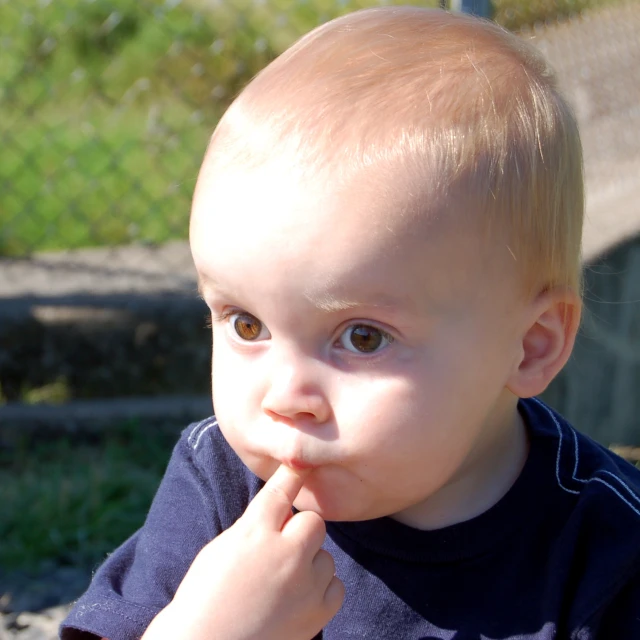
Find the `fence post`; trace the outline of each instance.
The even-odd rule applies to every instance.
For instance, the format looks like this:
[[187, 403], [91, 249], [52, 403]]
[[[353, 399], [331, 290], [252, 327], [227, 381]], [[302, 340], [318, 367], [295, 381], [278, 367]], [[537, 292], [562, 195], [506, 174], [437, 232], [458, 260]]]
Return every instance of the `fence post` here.
[[450, 6], [453, 11], [460, 11], [486, 18], [491, 18], [492, 14], [491, 0], [451, 0]]

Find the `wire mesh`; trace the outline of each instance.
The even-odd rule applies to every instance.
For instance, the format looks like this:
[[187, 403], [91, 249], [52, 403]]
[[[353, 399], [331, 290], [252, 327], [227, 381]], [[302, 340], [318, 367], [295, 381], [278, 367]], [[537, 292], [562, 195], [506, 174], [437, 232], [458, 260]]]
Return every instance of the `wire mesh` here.
[[[20, 2], [0, 1], [0, 136], [4, 147], [0, 159], [0, 256], [24, 256], [33, 252], [132, 243], [160, 243], [185, 236], [187, 212], [198, 165], [210, 133], [224, 108], [251, 76], [306, 31], [333, 16], [373, 4], [364, 0], [233, 0], [140, 0], [27, 0]], [[527, 37], [570, 15], [572, 25], [555, 39], [562, 65], [584, 76], [596, 63], [630, 71], [629, 39], [637, 41], [637, 32], [614, 33], [613, 8], [594, 1], [534, 2], [500, 0], [493, 5], [496, 19], [510, 28], [524, 28]], [[640, 83], [627, 83], [622, 92], [609, 90], [606, 83], [578, 96], [580, 104], [588, 103], [587, 109], [603, 109], [612, 99], [632, 106], [640, 101]], [[639, 135], [629, 129], [623, 142], [635, 152], [640, 145]], [[587, 33], [576, 24], [581, 14], [598, 16]], [[596, 144], [592, 155], [602, 153]]]

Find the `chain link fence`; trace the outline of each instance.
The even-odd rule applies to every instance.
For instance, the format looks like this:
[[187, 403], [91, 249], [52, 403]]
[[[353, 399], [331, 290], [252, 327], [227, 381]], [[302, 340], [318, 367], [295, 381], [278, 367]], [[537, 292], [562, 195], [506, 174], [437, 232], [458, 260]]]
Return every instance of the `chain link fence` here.
[[[367, 0], [181, 0], [25, 0], [0, 2], [0, 133], [3, 148], [0, 160], [0, 256], [25, 256], [34, 252], [137, 243], [158, 243], [185, 237], [189, 204], [199, 163], [210, 133], [221, 113], [249, 78], [302, 34], [322, 22], [345, 12], [375, 3]], [[535, 25], [598, 9], [598, 2], [505, 0], [495, 4], [496, 19], [511, 28]], [[587, 49], [577, 44], [568, 54], [577, 60], [593, 51], [590, 42]], [[639, 97], [629, 86], [628, 96]], [[421, 5], [439, 6], [427, 0]], [[625, 47], [622, 42], [607, 45]]]
[[[220, 115], [245, 83], [303, 33], [340, 14], [382, 2], [372, 0], [141, 0], [0, 0], [0, 385], [0, 401], [38, 401], [176, 392], [208, 393], [208, 355], [202, 308], [181, 306], [175, 301], [195, 300], [193, 275], [186, 240], [189, 208], [198, 168], [210, 135]], [[640, 1], [634, 0], [495, 0], [491, 6], [495, 20], [539, 45], [558, 70], [562, 85], [577, 110], [585, 146], [589, 218], [584, 243], [588, 261], [640, 232]], [[639, 320], [627, 320], [624, 331], [603, 310], [593, 306], [584, 328], [588, 348], [593, 349], [599, 330], [608, 353], [619, 360], [637, 352]], [[635, 287], [615, 285], [611, 300], [628, 303], [624, 298]], [[142, 294], [153, 304], [136, 308], [131, 295]], [[426, 0], [412, 4], [437, 7], [443, 2]], [[632, 377], [640, 383], [637, 362]], [[640, 317], [637, 305], [631, 316]]]

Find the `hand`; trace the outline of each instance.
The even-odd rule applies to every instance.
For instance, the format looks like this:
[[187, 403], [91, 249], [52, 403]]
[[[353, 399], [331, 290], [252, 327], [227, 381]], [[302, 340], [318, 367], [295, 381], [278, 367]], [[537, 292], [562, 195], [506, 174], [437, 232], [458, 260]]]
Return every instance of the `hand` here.
[[311, 640], [340, 609], [344, 596], [344, 585], [335, 575], [334, 561], [329, 553], [321, 549], [326, 533], [324, 521], [318, 514], [308, 511], [300, 512], [292, 516], [291, 508], [308, 472], [297, 472], [282, 464], [250, 504], [240, 519], [201, 550], [185, 576], [173, 600], [152, 622], [142, 640]]

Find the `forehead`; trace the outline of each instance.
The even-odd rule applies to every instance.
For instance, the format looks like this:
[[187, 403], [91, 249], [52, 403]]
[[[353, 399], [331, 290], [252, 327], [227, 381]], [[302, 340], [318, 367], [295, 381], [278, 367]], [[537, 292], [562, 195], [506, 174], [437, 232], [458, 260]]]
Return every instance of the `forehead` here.
[[397, 216], [384, 195], [385, 188], [375, 185], [364, 175], [344, 185], [341, 176], [319, 171], [312, 173], [299, 166], [271, 163], [247, 170], [240, 167], [211, 172], [199, 181], [192, 214], [192, 239], [197, 242], [201, 234], [211, 234], [216, 229], [216, 236], [209, 239], [217, 245], [223, 240], [227, 244], [241, 243], [247, 251], [256, 243], [271, 242], [282, 251], [291, 250], [312, 239], [317, 242], [332, 238], [332, 246], [344, 240], [373, 249], [379, 240], [383, 228], [389, 230], [396, 227], [402, 216]]
[[444, 201], [423, 193], [416, 199], [415, 187], [403, 172], [369, 168], [348, 177], [336, 171], [309, 171], [294, 164], [272, 162], [246, 171], [240, 167], [203, 171], [194, 201], [191, 230], [192, 252], [201, 278], [218, 282], [236, 290], [241, 288], [249, 273], [254, 285], [264, 291], [272, 288], [274, 297], [289, 287], [297, 294], [303, 281], [305, 296], [330, 305], [333, 296], [348, 300], [358, 290], [388, 300], [406, 299], [414, 304], [427, 299], [430, 306], [443, 303], [464, 292], [474, 293], [479, 262], [483, 257], [476, 228], [453, 197]]
[[292, 244], [288, 240], [295, 236], [299, 245], [308, 235], [316, 241], [331, 238], [333, 247], [347, 241], [352, 249], [357, 246], [364, 251], [376, 251], [383, 243], [388, 250], [394, 245], [400, 246], [414, 236], [417, 228], [430, 228], [430, 236], [444, 218], [439, 215], [439, 206], [424, 179], [412, 180], [408, 173], [394, 164], [350, 167], [343, 163], [333, 165], [302, 161], [295, 154], [281, 153], [276, 157], [251, 166], [238, 163], [225, 166], [219, 159], [205, 162], [199, 178], [192, 210], [191, 232], [196, 242], [199, 235], [217, 229], [218, 236], [232, 243], [238, 241], [246, 247], [266, 239], [278, 241], [282, 250]]

